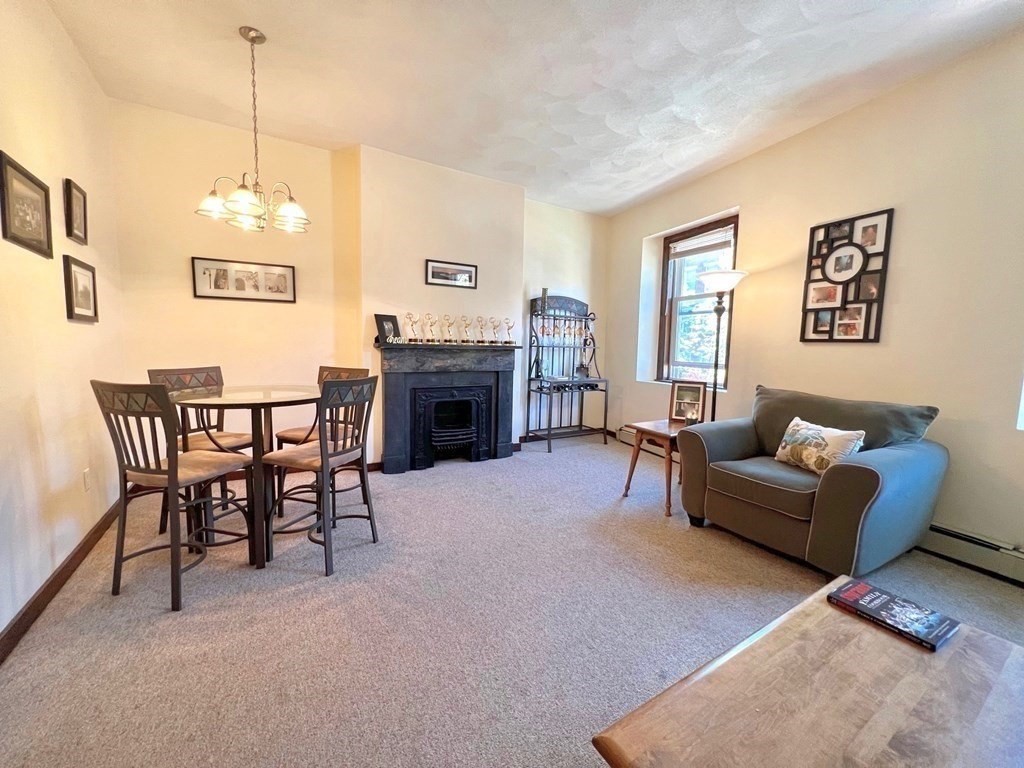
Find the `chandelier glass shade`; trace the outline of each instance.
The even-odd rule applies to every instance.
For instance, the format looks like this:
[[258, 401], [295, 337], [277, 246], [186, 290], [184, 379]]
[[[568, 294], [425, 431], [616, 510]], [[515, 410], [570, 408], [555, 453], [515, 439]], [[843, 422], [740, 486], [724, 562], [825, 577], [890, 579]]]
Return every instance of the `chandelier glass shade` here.
[[[276, 182], [271, 188], [269, 197], [265, 196], [259, 177], [259, 161], [255, 59], [255, 46], [265, 42], [266, 38], [260, 31], [250, 27], [240, 27], [239, 34], [250, 44], [254, 165], [254, 173], [243, 172], [239, 181], [223, 175], [215, 179], [212, 188], [194, 212], [198, 215], [224, 222], [233, 227], [249, 232], [264, 232], [269, 221], [273, 228], [290, 233], [303, 233], [308, 231], [310, 221], [302, 207], [296, 202], [289, 185], [283, 182]], [[232, 186], [225, 198], [217, 188], [221, 181]]]

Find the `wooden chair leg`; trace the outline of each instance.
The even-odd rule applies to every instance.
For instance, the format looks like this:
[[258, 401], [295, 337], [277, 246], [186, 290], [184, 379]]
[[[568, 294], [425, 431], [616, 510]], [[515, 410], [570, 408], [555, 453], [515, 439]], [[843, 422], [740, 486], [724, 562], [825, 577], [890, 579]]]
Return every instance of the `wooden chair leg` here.
[[120, 508], [118, 516], [114, 568], [111, 595], [119, 595], [120, 591], [124, 549], [125, 532], [128, 500], [127, 495], [127, 483], [122, 475], [120, 486]]
[[379, 539], [375, 519], [368, 481], [368, 470], [365, 455], [359, 461], [360, 482], [363, 498], [368, 510], [368, 515], [371, 528], [373, 542], [378, 543]]
[[167, 489], [168, 499], [174, 499], [173, 508], [169, 501], [170, 554], [171, 558], [171, 611], [181, 611], [181, 541], [180, 518], [178, 499], [178, 489], [176, 483], [172, 482]]
[[330, 480], [330, 470], [328, 468], [319, 474], [319, 506], [321, 521], [321, 527], [324, 545], [325, 567], [325, 576], [331, 576], [334, 570], [332, 535], [332, 526], [328, 524], [331, 485]]

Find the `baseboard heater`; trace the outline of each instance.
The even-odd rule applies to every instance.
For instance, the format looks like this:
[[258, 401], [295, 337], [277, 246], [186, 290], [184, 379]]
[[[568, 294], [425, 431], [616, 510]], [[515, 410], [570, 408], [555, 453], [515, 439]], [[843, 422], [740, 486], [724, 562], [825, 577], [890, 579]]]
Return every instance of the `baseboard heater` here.
[[918, 548], [928, 552], [1012, 582], [1024, 587], [1024, 552], [1008, 543], [998, 541], [939, 525], [932, 525]]

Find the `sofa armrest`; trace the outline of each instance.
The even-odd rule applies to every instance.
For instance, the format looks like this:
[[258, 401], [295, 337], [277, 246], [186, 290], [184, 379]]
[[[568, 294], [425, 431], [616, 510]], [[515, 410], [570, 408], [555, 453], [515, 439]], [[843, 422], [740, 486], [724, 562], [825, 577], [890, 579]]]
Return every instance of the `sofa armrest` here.
[[830, 573], [857, 576], [871, 571], [914, 547], [928, 530], [948, 463], [948, 452], [944, 446], [927, 439], [862, 452], [829, 468], [823, 475], [815, 498], [806, 558], [808, 562]]
[[747, 459], [758, 454], [758, 440], [751, 417], [699, 424], [680, 430], [676, 439], [682, 466], [682, 505], [689, 516], [703, 519], [708, 466], [711, 462]]

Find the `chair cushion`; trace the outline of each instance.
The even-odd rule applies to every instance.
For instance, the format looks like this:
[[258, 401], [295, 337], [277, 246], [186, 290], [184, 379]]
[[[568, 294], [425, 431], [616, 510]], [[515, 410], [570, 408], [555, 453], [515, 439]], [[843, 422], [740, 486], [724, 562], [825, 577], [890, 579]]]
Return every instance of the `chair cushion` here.
[[[224, 449], [238, 449], [251, 446], [252, 438], [250, 434], [246, 433], [222, 432], [211, 432], [210, 434]], [[204, 431], [189, 433], [188, 440], [189, 452], [198, 450], [205, 451], [217, 451], [221, 450]], [[178, 444], [179, 451], [183, 449], [183, 437], [178, 437]]]
[[788, 426], [794, 417], [846, 431], [863, 430], [865, 434], [863, 450], [870, 450], [903, 442], [920, 440], [939, 413], [939, 409], [931, 406], [914, 406], [880, 402], [847, 400], [787, 390], [773, 389], [758, 385], [753, 403], [753, 419], [762, 455], [774, 455]]
[[318, 438], [318, 430], [315, 428], [311, 430], [309, 426], [303, 427], [296, 427], [280, 430], [275, 435], [278, 441], [282, 443], [295, 445], [305, 442], [315, 442]]
[[[320, 472], [321, 462], [320, 445], [318, 441], [308, 443], [298, 446], [286, 448], [268, 453], [264, 457], [264, 463], [304, 471]], [[360, 446], [330, 458], [330, 465], [332, 469], [353, 461], [361, 455], [362, 447]]]
[[[248, 455], [216, 451], [202, 451], [196, 450], [178, 455], [178, 487], [185, 487], [216, 478], [226, 474], [246, 468], [253, 462]], [[126, 477], [129, 482], [145, 486], [163, 488], [167, 487], [169, 477], [166, 473], [152, 474], [127, 470]]]
[[770, 456], [760, 456], [744, 460], [716, 462], [709, 465], [707, 480], [708, 488], [802, 520], [810, 520], [816, 492], [820, 478], [815, 473], [777, 461]]

